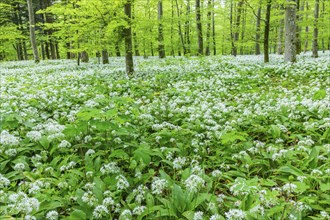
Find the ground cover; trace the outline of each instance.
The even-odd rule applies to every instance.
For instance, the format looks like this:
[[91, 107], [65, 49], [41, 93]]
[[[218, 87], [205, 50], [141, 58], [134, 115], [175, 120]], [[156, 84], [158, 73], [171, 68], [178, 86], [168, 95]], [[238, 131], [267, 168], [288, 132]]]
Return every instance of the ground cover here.
[[284, 63], [281, 56], [272, 56], [270, 64], [263, 64], [261, 56], [187, 58], [137, 59], [136, 75], [129, 79], [124, 73], [123, 58], [112, 58], [110, 65], [84, 64], [79, 67], [72, 61], [48, 61], [36, 65], [31, 62], [13, 62], [1, 63], [0, 113], [1, 117], [0, 154], [0, 218], [44, 219], [213, 219], [329, 219], [330, 207], [330, 67], [329, 52], [316, 59], [310, 58], [310, 54], [300, 56], [298, 62], [292, 65]]

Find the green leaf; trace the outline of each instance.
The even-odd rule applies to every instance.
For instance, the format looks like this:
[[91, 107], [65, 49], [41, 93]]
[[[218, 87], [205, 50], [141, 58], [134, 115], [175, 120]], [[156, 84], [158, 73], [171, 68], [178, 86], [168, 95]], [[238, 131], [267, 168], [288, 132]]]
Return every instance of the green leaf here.
[[321, 100], [325, 98], [326, 96], [326, 91], [324, 89], [320, 89], [322, 90], [317, 90], [319, 91], [315, 92], [312, 99], [315, 101], [317, 100]]
[[271, 125], [270, 128], [271, 126], [270, 131], [271, 135], [272, 133], [273, 138], [279, 138], [281, 134], [281, 131], [279, 127], [275, 125]]
[[288, 173], [294, 175], [298, 177], [298, 176], [302, 176], [305, 174], [302, 171], [297, 168], [292, 166], [293, 165], [285, 165], [287, 166], [283, 166], [278, 169], [279, 172]]
[[329, 182], [327, 183], [321, 183], [320, 186], [321, 191], [325, 192], [326, 191], [330, 191], [330, 183]]
[[86, 214], [84, 211], [80, 210], [77, 210], [73, 211], [67, 219], [68, 220], [79, 220], [77, 219], [81, 220], [85, 220], [87, 219]]

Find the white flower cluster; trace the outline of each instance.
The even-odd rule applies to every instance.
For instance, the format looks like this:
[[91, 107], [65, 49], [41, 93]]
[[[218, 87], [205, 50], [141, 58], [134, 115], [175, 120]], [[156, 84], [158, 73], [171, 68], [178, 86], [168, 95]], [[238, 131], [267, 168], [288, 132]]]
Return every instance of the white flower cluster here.
[[157, 195], [162, 194], [163, 190], [167, 187], [167, 181], [164, 179], [160, 179], [159, 177], [155, 177], [152, 182], [151, 186], [152, 194], [156, 194]]
[[6, 187], [10, 185], [10, 180], [2, 175], [1, 173], [0, 176], [0, 189]]
[[116, 174], [120, 172], [120, 168], [118, 167], [116, 162], [110, 162], [110, 163], [102, 165], [102, 167], [100, 169], [101, 173], [104, 174]]
[[8, 207], [10, 210], [10, 212], [17, 213], [28, 214], [38, 211], [40, 203], [36, 198], [31, 198], [27, 196], [24, 192], [19, 192], [17, 193], [12, 194], [8, 197], [9, 203]]
[[226, 219], [229, 220], [242, 220], [246, 218], [246, 213], [244, 211], [237, 209], [230, 209], [229, 211], [225, 213]]
[[116, 177], [117, 183], [116, 185], [118, 190], [123, 190], [127, 189], [130, 185], [126, 178], [122, 175], [120, 175]]
[[17, 146], [19, 144], [20, 140], [19, 138], [14, 136], [15, 135], [11, 135], [8, 131], [4, 130], [0, 133], [0, 144], [6, 146]]
[[193, 174], [192, 173], [185, 181], [185, 187], [186, 187], [188, 191], [195, 193], [197, 192], [204, 187], [205, 183], [204, 179], [197, 175]]

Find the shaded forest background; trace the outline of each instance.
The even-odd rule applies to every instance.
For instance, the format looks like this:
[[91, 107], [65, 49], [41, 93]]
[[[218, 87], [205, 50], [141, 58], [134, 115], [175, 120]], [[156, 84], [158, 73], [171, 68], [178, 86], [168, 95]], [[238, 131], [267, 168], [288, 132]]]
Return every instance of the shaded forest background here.
[[[166, 56], [177, 56], [230, 54], [237, 55], [275, 53], [284, 54], [285, 24], [285, 8], [289, 1], [279, 0], [136, 0], [129, 2], [132, 16], [128, 19], [125, 9], [128, 1], [118, 0], [33, 0], [32, 4], [35, 15], [35, 24], [37, 48], [41, 59], [75, 59], [79, 57], [84, 62], [88, 62], [89, 57], [99, 57], [100, 62], [109, 63], [108, 56], [121, 56], [125, 54], [125, 31], [130, 26], [132, 41], [132, 54], [136, 56], [158, 56], [162, 58]], [[0, 0], [0, 60], [27, 60], [33, 58], [33, 51], [31, 47], [27, 1], [23, 0]], [[296, 12], [295, 18], [296, 34], [296, 54], [312, 50], [313, 46], [313, 39], [317, 41], [318, 50], [330, 50], [330, 0], [294, 0]], [[315, 39], [315, 29], [318, 31]]]

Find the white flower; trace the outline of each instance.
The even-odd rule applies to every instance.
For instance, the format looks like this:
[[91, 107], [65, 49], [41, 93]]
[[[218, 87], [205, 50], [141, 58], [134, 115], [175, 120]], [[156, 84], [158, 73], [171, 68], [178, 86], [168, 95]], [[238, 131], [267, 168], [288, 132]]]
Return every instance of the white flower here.
[[184, 157], [178, 157], [174, 159], [173, 164], [173, 168], [177, 170], [181, 169], [185, 164], [186, 162], [186, 158]]
[[325, 211], [321, 211], [320, 214], [323, 218], [327, 220], [330, 219], [330, 215]]
[[59, 215], [57, 211], [53, 210], [51, 211], [49, 211], [46, 215], [46, 219], [51, 220], [57, 220]]
[[107, 164], [104, 164], [100, 169], [101, 173], [104, 174], [116, 174], [120, 172], [120, 168], [118, 167], [116, 162], [111, 162]]
[[5, 130], [3, 130], [0, 135], [0, 143], [1, 145], [10, 146], [15, 146], [19, 144], [19, 138], [18, 138], [13, 135], [9, 134], [9, 132]]
[[92, 149], [88, 149], [86, 153], [84, 153], [88, 156], [94, 154], [96, 152]]
[[155, 177], [151, 185], [152, 194], [156, 194], [158, 195], [162, 193], [163, 191], [167, 186], [167, 181], [165, 179], [161, 179], [157, 177]]
[[313, 169], [311, 172], [311, 175], [315, 176], [319, 176], [323, 175], [323, 172], [317, 169]]
[[203, 187], [204, 187], [205, 182], [202, 178], [197, 175], [192, 174], [192, 175], [189, 176], [185, 181], [185, 185], [188, 190], [192, 192], [198, 192], [198, 190], [202, 188]]
[[145, 211], [146, 207], [144, 206], [138, 206], [133, 209], [133, 214], [136, 215], [140, 215]]
[[66, 141], [67, 140], [62, 140], [60, 144], [59, 143], [58, 148], [70, 148], [71, 146], [70, 142]]
[[84, 193], [82, 197], [82, 201], [89, 205], [89, 206], [93, 206], [96, 202], [97, 204], [97, 200], [93, 193], [94, 192], [88, 191]]
[[210, 219], [211, 220], [220, 220], [221, 219], [219, 214], [215, 214], [211, 216]]
[[17, 153], [17, 150], [12, 148], [9, 149], [5, 151], [5, 155], [9, 156], [10, 157], [15, 157]]
[[122, 190], [127, 189], [130, 185], [126, 178], [122, 175], [120, 175], [116, 177], [117, 183], [116, 185], [118, 190]]
[[18, 163], [14, 166], [14, 170], [22, 172], [25, 168], [25, 165], [22, 163]]
[[113, 206], [115, 204], [114, 200], [110, 197], [106, 197], [105, 199], [104, 197], [102, 204], [105, 206], [110, 207], [108, 206]]
[[27, 131], [26, 137], [27, 137], [33, 141], [35, 141], [35, 142], [40, 140], [42, 136], [41, 132], [37, 131], [29, 131], [28, 133]]
[[36, 198], [29, 198], [26, 194], [22, 192], [19, 192], [17, 193], [12, 194], [8, 197], [9, 203], [8, 207], [14, 214], [15, 212], [29, 214], [34, 211], [38, 211], [40, 203]]
[[194, 213], [194, 215], [193, 220], [203, 220], [203, 212], [202, 211], [198, 211]]
[[217, 178], [221, 176], [222, 174], [223, 173], [219, 170], [216, 170], [212, 171], [212, 176]]
[[229, 220], [242, 220], [246, 218], [246, 213], [244, 211], [237, 209], [230, 209], [229, 211], [225, 213], [226, 219]]
[[10, 180], [2, 175], [1, 173], [0, 175], [0, 188], [3, 188], [9, 186], [10, 182]]
[[109, 215], [109, 212], [106, 206], [102, 205], [97, 205], [99, 206], [96, 206], [93, 212], [93, 217], [96, 219], [104, 219], [104, 218], [108, 213]]
[[285, 184], [282, 188], [283, 191], [289, 194], [293, 192], [294, 192], [297, 187], [295, 184], [291, 183], [286, 183], [288, 184]]
[[36, 217], [30, 215], [26, 215], [24, 218], [24, 220], [36, 220]]

